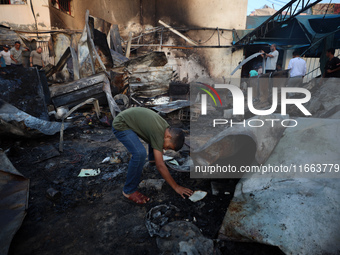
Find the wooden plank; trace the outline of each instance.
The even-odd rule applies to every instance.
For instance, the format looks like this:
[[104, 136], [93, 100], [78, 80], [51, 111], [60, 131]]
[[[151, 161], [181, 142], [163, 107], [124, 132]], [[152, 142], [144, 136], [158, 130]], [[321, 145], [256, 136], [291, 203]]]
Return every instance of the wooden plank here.
[[123, 55], [123, 52], [121, 42], [121, 38], [119, 32], [118, 25], [114, 24], [111, 26], [110, 33], [110, 48], [114, 50], [120, 54]]
[[[85, 25], [87, 33], [87, 40], [89, 51], [89, 52], [91, 59], [92, 57], [91, 62], [95, 56], [103, 70], [106, 72], [106, 68], [101, 59], [95, 47], [94, 42], [91, 36], [91, 34], [93, 34], [91, 30], [88, 22], [89, 20], [89, 10], [86, 10], [85, 17]], [[93, 53], [94, 55], [94, 56], [92, 55]]]
[[111, 113], [113, 118], [117, 117], [116, 116], [116, 111], [119, 112], [121, 112], [120, 108], [118, 106], [112, 96], [111, 90], [110, 83], [107, 77], [104, 81], [103, 90], [105, 92], [107, 100], [110, 110]]
[[81, 89], [92, 86], [96, 84], [102, 84], [106, 76], [104, 73], [100, 73], [95, 75], [80, 79], [79, 80], [60, 85], [52, 85], [50, 88], [51, 98], [68, 93]]
[[58, 62], [56, 66], [54, 66], [46, 72], [46, 77], [49, 77], [53, 75], [54, 73], [59, 72], [63, 69], [64, 65], [68, 62], [67, 61], [71, 55], [70, 47], [68, 47], [65, 51], [62, 56]]
[[115, 51], [111, 49], [110, 50], [113, 61], [114, 66], [120, 66], [125, 62], [129, 60], [129, 59]]
[[125, 55], [127, 59], [128, 58], [130, 57], [131, 44], [132, 40], [132, 32], [129, 32], [128, 41]]
[[52, 98], [53, 104], [54, 102], [55, 107], [66, 106], [73, 106], [80, 102], [82, 102], [90, 98], [97, 98], [105, 96], [104, 92], [103, 91], [103, 83], [101, 83], [92, 86], [65, 94]]
[[72, 55], [73, 68], [74, 80], [78, 80], [80, 79], [79, 66], [78, 58], [76, 53], [73, 47], [70, 47], [71, 57]]

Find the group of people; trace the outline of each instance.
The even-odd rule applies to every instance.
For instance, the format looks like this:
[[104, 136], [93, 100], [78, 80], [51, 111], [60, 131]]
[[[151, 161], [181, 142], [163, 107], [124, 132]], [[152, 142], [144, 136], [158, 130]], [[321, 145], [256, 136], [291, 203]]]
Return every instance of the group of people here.
[[[29, 51], [29, 48], [25, 47], [22, 47], [20, 41], [16, 41], [14, 45], [15, 46], [10, 49], [11, 48], [7, 45], [3, 45], [3, 51], [0, 52], [0, 59], [2, 58], [4, 61], [4, 65], [1, 66], [17, 66], [22, 67], [23, 65], [23, 57], [22, 55], [23, 51]], [[42, 56], [42, 49], [39, 45], [36, 50], [33, 50], [30, 54], [30, 67], [36, 67], [39, 69], [43, 68], [45, 65]]]
[[[296, 49], [293, 53], [293, 58], [289, 62], [288, 66], [290, 81], [288, 86], [295, 86], [300, 83], [302, 83], [302, 80], [306, 73], [307, 72], [306, 61], [300, 57], [300, 54]], [[335, 52], [335, 48], [331, 48], [326, 51], [327, 60], [323, 74], [323, 78], [328, 78], [335, 77], [340, 78], [340, 59], [334, 56]], [[270, 48], [271, 51], [268, 53], [263, 52], [265, 51], [260, 51], [262, 57], [266, 59], [266, 63], [265, 67], [266, 73], [271, 73], [277, 70], [277, 62], [279, 55], [279, 53], [276, 48], [276, 44], [272, 44]], [[250, 76], [254, 76], [254, 72], [250, 71]], [[261, 74], [262, 72], [262, 66], [261, 68]]]

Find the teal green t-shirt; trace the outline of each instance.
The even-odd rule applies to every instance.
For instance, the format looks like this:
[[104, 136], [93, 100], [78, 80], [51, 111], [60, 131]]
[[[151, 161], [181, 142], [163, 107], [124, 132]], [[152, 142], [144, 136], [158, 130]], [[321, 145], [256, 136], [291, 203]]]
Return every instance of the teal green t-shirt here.
[[136, 107], [125, 110], [117, 115], [112, 124], [115, 129], [119, 131], [130, 130], [134, 131], [137, 135], [147, 143], [151, 145], [152, 148], [157, 150], [163, 152], [164, 136], [165, 131], [170, 125], [160, 116], [155, 112], [149, 109], [141, 107]]

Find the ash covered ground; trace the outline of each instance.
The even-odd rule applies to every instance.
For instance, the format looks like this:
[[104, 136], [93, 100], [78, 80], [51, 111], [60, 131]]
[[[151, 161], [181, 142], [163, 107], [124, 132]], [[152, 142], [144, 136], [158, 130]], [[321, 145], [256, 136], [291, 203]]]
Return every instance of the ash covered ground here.
[[[51, 146], [57, 149], [59, 145], [59, 135], [30, 139], [21, 139], [9, 137], [1, 140], [0, 147], [7, 151], [7, 155], [17, 169], [30, 180], [29, 203], [27, 214], [21, 227], [12, 241], [9, 255], [38, 254], [128, 254], [162, 254], [157, 246], [156, 237], [151, 238], [145, 225], [145, 218], [148, 211], [159, 204], [173, 205], [179, 208], [179, 212], [169, 218], [169, 222], [180, 220], [190, 222], [197, 226], [205, 237], [214, 240], [215, 254], [282, 254], [278, 248], [252, 243], [239, 243], [216, 240], [218, 232], [237, 183], [237, 179], [216, 180], [198, 179], [191, 179], [189, 173], [170, 171], [177, 183], [193, 190], [203, 190], [209, 192], [203, 200], [194, 203], [187, 199], [183, 199], [165, 182], [160, 191], [153, 188], [141, 188], [142, 192], [151, 198], [151, 202], [142, 206], [135, 205], [128, 202], [122, 197], [122, 190], [125, 180], [129, 156], [126, 149], [113, 135], [110, 127], [105, 127], [95, 124], [91, 126], [84, 122], [84, 118], [80, 118], [75, 126], [65, 131], [64, 144], [64, 151], [58, 156], [45, 160], [43, 155], [50, 154], [48, 150]], [[153, 167], [145, 167], [142, 179], [161, 179], [160, 173]], [[229, 194], [212, 195], [211, 186], [211, 181], [220, 182]], [[103, 159], [113, 154], [120, 150], [122, 162], [117, 164], [101, 163]], [[101, 173], [97, 176], [91, 177], [78, 177], [80, 170], [85, 168], [100, 169]], [[48, 197], [47, 190], [51, 188], [61, 193], [54, 198]], [[177, 126], [184, 128], [189, 134], [188, 125], [177, 122]], [[189, 149], [185, 146], [182, 150], [184, 154]]]

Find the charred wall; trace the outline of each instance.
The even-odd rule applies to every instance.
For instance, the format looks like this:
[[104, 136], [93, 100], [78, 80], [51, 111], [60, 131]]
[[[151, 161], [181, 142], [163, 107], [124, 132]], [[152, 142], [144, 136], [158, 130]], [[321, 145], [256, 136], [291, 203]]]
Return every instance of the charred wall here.
[[170, 1], [157, 1], [156, 10], [157, 8], [157, 20], [162, 19], [170, 23], [175, 26], [213, 27], [228, 28], [232, 29], [233, 28], [245, 28], [247, 5], [247, 0], [238, 0], [234, 1], [226, 0], [187, 0], [183, 1], [179, 0], [172, 0]]
[[127, 1], [113, 0], [99, 0], [95, 1], [91, 0], [72, 0], [74, 6], [72, 15], [67, 14], [55, 8], [50, 6], [51, 14], [51, 23], [52, 27], [67, 29], [83, 29], [85, 22], [85, 13], [88, 8], [90, 11], [90, 15], [98, 17], [107, 21], [113, 24], [126, 25], [130, 22], [138, 23], [139, 25], [140, 20], [139, 16], [140, 10], [140, 0], [131, 0]]
[[[245, 28], [246, 20], [247, 0], [230, 1], [226, 0], [171, 0], [166, 1], [154, 0], [149, 1], [143, 0], [132, 0], [128, 1], [112, 0], [73, 0], [73, 15], [71, 16], [51, 7], [51, 23], [52, 27], [68, 29], [77, 29], [82, 30], [84, 26], [84, 20], [85, 12], [88, 8], [91, 15], [105, 20], [113, 24], [118, 24], [121, 36], [126, 39], [130, 31], [135, 36], [149, 28], [159, 26], [158, 20], [162, 20], [174, 27], [192, 28], [193, 27], [202, 27], [234, 29], [241, 29]], [[227, 77], [232, 70], [243, 57], [243, 52], [239, 51], [233, 52], [231, 48], [206, 49], [196, 49], [188, 50], [170, 49], [162, 48], [168, 55], [169, 61], [180, 73], [180, 78], [190, 81], [197, 79], [201, 77], [217, 79], [219, 82], [223, 81], [222, 76]], [[203, 31], [192, 30], [185, 33], [188, 36], [203, 45], [218, 45], [218, 35], [211, 30]], [[187, 45], [187, 43], [182, 39], [170, 32], [164, 39], [163, 44], [174, 45]], [[232, 45], [232, 31], [224, 31], [220, 36], [220, 45]], [[155, 39], [160, 36], [156, 34]], [[237, 72], [235, 76], [240, 76]]]

